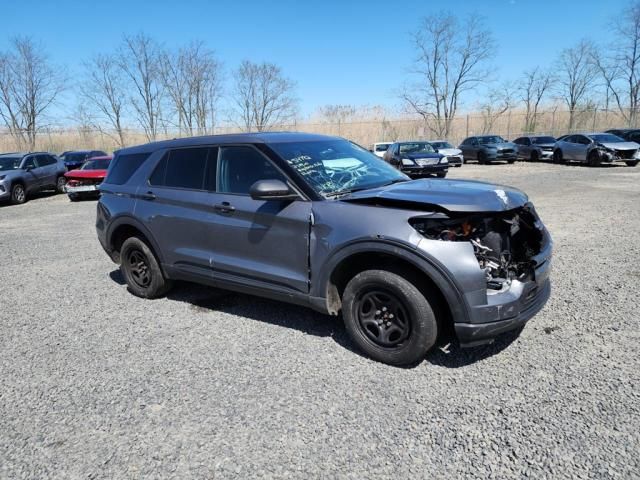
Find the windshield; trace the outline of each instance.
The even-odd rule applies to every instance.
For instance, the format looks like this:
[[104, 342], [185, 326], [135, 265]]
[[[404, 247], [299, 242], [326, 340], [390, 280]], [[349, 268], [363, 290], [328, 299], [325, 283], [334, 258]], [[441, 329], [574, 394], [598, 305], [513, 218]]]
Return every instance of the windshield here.
[[391, 143], [388, 143], [384, 144], [376, 144], [375, 149], [375, 151], [380, 152], [386, 152], [390, 144]]
[[604, 143], [614, 143], [625, 142], [625, 140], [615, 135], [609, 134], [596, 134], [594, 135], [589, 135], [589, 137], [593, 140], [597, 142]]
[[498, 136], [484, 136], [482, 137], [478, 137], [479, 143], [484, 144], [491, 144], [504, 143], [506, 142], [502, 137]]
[[316, 192], [327, 198], [352, 191], [369, 189], [396, 182], [410, 180], [406, 176], [384, 161], [366, 150], [346, 140], [329, 140], [325, 141], [281, 143], [269, 145], [294, 168]]
[[416, 142], [414, 143], [404, 143], [400, 144], [400, 154], [428, 153], [434, 153], [435, 151], [431, 144], [424, 142]]
[[0, 171], [5, 170], [9, 170], [18, 169], [22, 158], [20, 157], [0, 157]]
[[539, 137], [535, 137], [531, 139], [533, 144], [542, 144], [555, 143], [556, 141], [557, 140], [553, 137], [549, 136], [543, 136]]
[[96, 159], [98, 160], [94, 160], [86, 162], [81, 168], [81, 170], [104, 170], [108, 169], [109, 164], [110, 160], [108, 159]]
[[68, 153], [61, 156], [61, 157], [64, 162], [74, 162], [72, 163], [82, 162], [87, 159], [87, 154], [85, 153]]
[[441, 149], [449, 149], [454, 148], [450, 143], [446, 142], [431, 142], [431, 144], [434, 148]]

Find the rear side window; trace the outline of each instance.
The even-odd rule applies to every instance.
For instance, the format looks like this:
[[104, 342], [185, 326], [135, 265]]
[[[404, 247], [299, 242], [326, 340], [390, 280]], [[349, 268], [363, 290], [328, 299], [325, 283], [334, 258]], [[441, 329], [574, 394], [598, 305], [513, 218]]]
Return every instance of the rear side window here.
[[206, 190], [215, 184], [208, 179], [215, 174], [217, 155], [217, 148], [205, 148], [189, 148], [172, 150], [166, 153], [156, 167], [149, 179], [149, 184], [153, 186], [159, 186], [197, 190]]
[[105, 183], [120, 185], [125, 184], [150, 155], [150, 153], [140, 153], [138, 154], [118, 155], [113, 161], [107, 177]]

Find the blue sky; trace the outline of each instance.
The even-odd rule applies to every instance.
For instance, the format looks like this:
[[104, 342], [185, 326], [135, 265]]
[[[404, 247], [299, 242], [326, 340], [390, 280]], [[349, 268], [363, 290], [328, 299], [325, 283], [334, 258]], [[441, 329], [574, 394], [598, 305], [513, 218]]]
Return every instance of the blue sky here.
[[1, 19], [0, 48], [5, 48], [9, 38], [17, 33], [30, 35], [44, 43], [52, 60], [71, 73], [78, 70], [80, 61], [96, 53], [110, 51], [117, 46], [123, 33], [145, 32], [170, 48], [199, 38], [216, 51], [229, 72], [244, 58], [256, 61], [266, 60], [279, 64], [287, 75], [297, 81], [303, 113], [310, 113], [325, 104], [397, 104], [395, 92], [402, 82], [413, 55], [409, 34], [417, 25], [420, 17], [445, 9], [461, 16], [476, 13], [484, 16], [497, 41], [498, 49], [494, 64], [497, 79], [514, 79], [526, 68], [547, 65], [561, 49], [587, 36], [599, 42], [607, 42], [607, 22], [628, 4], [623, 0], [595, 1], [558, 0], [554, 1], [512, 0], [437, 1], [433, 0], [357, 1], [212, 1], [200, 0], [139, 2], [134, 0], [124, 1], [60, 0], [54, 1], [0, 0]]

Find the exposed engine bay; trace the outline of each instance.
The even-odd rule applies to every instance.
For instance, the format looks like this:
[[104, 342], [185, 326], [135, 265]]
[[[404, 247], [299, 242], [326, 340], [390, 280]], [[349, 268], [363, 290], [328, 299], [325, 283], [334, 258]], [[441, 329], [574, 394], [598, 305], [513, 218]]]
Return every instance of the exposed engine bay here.
[[501, 290], [509, 286], [514, 279], [524, 280], [532, 275], [535, 264], [533, 257], [541, 252], [544, 236], [542, 226], [532, 206], [529, 204], [524, 207], [503, 212], [470, 214], [453, 217], [449, 215], [445, 218], [415, 218], [411, 220], [411, 225], [425, 237], [432, 240], [470, 242], [480, 267], [484, 271], [488, 289]]

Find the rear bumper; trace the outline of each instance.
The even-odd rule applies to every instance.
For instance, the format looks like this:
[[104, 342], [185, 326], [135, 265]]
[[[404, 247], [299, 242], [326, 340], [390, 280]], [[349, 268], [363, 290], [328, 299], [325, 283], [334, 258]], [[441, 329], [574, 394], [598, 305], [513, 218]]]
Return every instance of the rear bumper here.
[[[550, 297], [551, 289], [550, 279], [546, 279], [543, 285], [538, 287], [533, 297], [529, 298], [525, 296], [524, 300], [509, 306], [510, 310], [517, 306], [519, 309], [516, 315], [496, 321], [478, 324], [464, 323], [454, 323], [455, 333], [462, 347], [472, 347], [484, 344], [490, 343], [500, 334], [523, 327], [526, 323], [542, 309]], [[493, 307], [486, 307], [490, 309]]]

